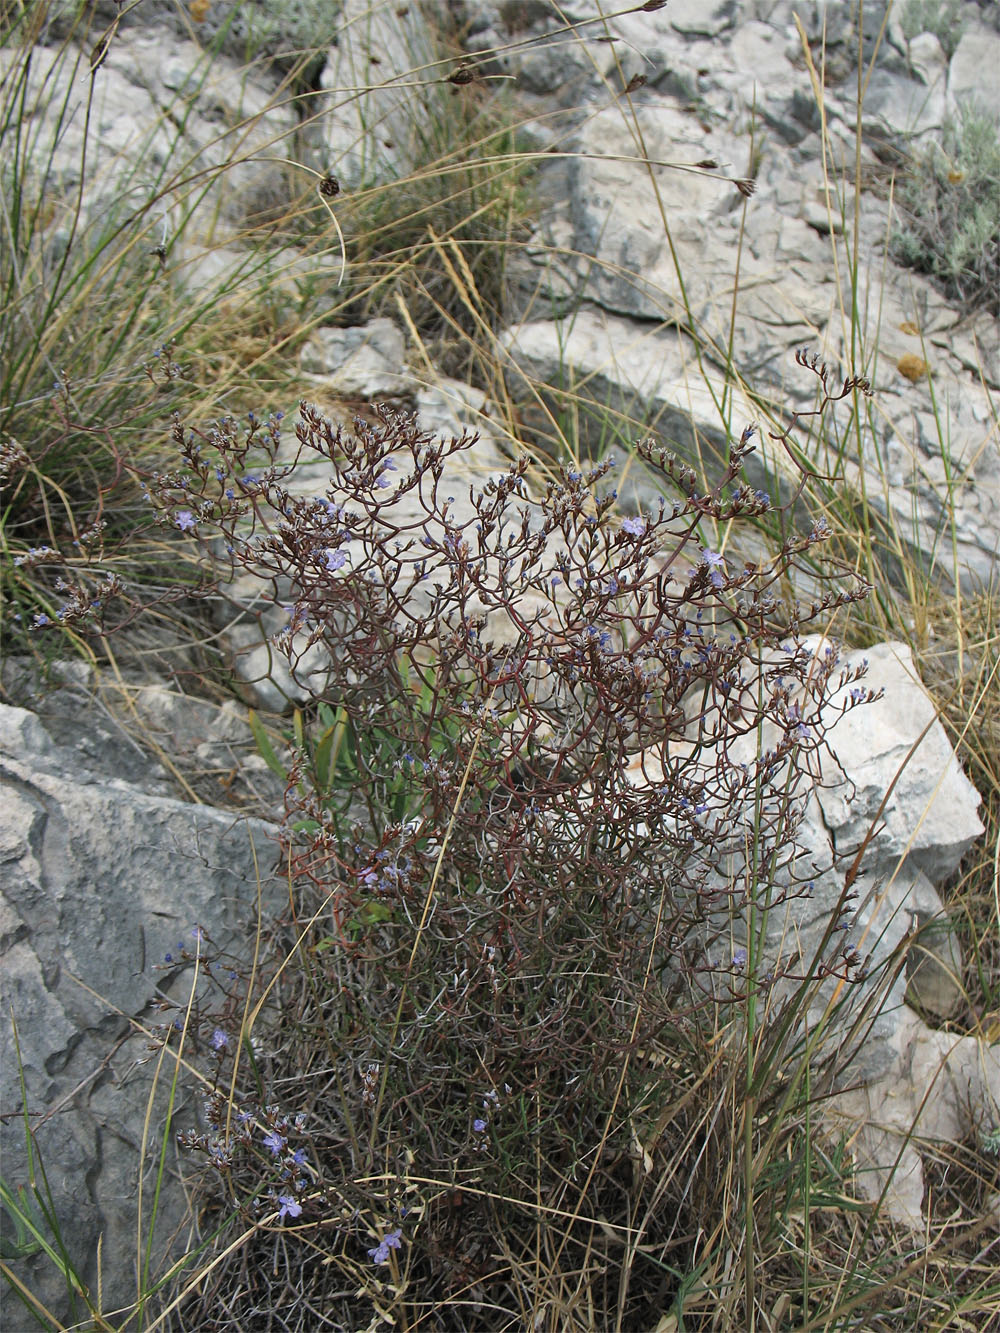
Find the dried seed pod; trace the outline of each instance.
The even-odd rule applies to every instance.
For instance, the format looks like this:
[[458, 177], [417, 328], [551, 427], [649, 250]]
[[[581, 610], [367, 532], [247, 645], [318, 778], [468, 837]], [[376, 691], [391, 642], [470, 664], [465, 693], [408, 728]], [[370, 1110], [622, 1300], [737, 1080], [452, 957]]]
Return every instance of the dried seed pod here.
[[92, 74], [96, 73], [103, 64], [110, 49], [111, 41], [113, 34], [113, 30], [109, 30], [101, 38], [94, 48], [90, 58], [90, 70]]

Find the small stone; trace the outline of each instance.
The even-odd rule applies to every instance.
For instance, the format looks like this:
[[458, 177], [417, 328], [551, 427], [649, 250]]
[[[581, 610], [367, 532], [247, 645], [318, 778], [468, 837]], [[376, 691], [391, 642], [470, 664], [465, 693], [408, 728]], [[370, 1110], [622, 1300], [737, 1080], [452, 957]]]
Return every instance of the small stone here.
[[937, 916], [926, 920], [920, 925], [919, 932], [907, 955], [907, 977], [906, 1002], [915, 1010], [934, 1019], [945, 1020], [955, 1015], [962, 1005], [964, 998], [962, 983], [963, 959], [959, 940], [952, 924], [944, 917]]

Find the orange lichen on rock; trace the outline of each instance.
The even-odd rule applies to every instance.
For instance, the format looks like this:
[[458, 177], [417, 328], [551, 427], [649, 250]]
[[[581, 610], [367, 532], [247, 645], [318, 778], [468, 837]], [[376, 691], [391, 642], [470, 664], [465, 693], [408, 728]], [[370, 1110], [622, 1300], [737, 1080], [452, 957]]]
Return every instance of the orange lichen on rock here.
[[924, 359], [912, 353], [906, 353], [897, 361], [897, 370], [913, 384], [929, 374], [929, 365]]

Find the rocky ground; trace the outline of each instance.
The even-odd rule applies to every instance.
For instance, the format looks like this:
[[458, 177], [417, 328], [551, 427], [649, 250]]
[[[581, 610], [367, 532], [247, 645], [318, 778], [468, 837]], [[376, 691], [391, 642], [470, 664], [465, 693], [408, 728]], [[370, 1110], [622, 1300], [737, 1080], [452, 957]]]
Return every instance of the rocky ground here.
[[[929, 553], [946, 533], [969, 587], [994, 576], [1000, 520], [1000, 453], [994, 405], [1000, 386], [1000, 338], [994, 316], [967, 312], [892, 258], [891, 167], [921, 152], [970, 96], [1000, 120], [1000, 19], [996, 5], [963, 4], [958, 39], [905, 31], [899, 16], [867, 4], [862, 46], [869, 73], [859, 150], [855, 124], [857, 39], [847, 3], [672, 0], [665, 8], [607, 18], [587, 0], [561, 7], [525, 2], [447, 6], [478, 75], [513, 83], [541, 211], [508, 268], [507, 311], [492, 348], [527, 432], [540, 439], [566, 388], [687, 455], [716, 452], [751, 419], [780, 421], [812, 401], [813, 384], [793, 362], [799, 346], [873, 381], [877, 406], [853, 477]], [[0, 713], [4, 808], [1, 820], [5, 999], [13, 1003], [32, 1119], [39, 1118], [54, 1197], [86, 1253], [83, 1269], [96, 1278], [95, 1236], [104, 1233], [104, 1256], [130, 1251], [137, 1155], [150, 1082], [128, 1022], [149, 1022], [156, 985], [170, 985], [162, 959], [197, 926], [234, 938], [257, 899], [257, 870], [270, 871], [271, 825], [237, 819], [217, 785], [229, 773], [257, 814], [276, 815], [282, 794], [249, 749], [238, 708], [179, 698], [163, 679], [134, 678], [109, 701], [87, 671], [67, 667], [57, 689], [43, 698], [15, 664]], [[407, 170], [405, 73], [428, 58], [427, 27], [418, 5], [400, 15], [346, 0], [336, 16], [338, 43], [311, 76], [327, 113], [303, 131], [302, 90], [282, 82], [282, 67], [246, 74], [229, 31], [224, 50], [206, 64], [202, 45], [217, 29], [176, 22], [175, 7], [152, 4], [120, 27], [96, 78], [85, 208], [91, 212], [154, 196], [167, 237], [188, 199], [161, 187], [163, 165], [184, 155], [190, 176], [225, 160], [237, 135], [241, 163], [206, 195], [203, 227], [190, 229], [172, 262], [193, 291], [227, 263], [239, 272], [241, 226], [281, 208], [298, 187], [290, 157], [336, 172], [345, 191]], [[926, 722], [929, 729], [886, 810], [865, 864], [856, 928], [874, 954], [888, 956], [915, 923], [938, 918], [937, 946], [912, 954], [866, 1054], [869, 1086], [839, 1110], [905, 1136], [929, 1070], [944, 1071], [931, 1135], [954, 1133], [971, 1106], [1000, 1101], [1000, 1069], [961, 1040], [944, 1044], [933, 1025], [953, 1012], [960, 961], [937, 892], [980, 832], [977, 795], [961, 771], [902, 645], [872, 649], [871, 685], [887, 689], [857, 735], [845, 721], [837, 751], [859, 798], [827, 790], [814, 811], [816, 845], [839, 851], [859, 840]], [[490, 397], [428, 367], [402, 325], [385, 318], [349, 329], [320, 320], [300, 357], [301, 394], [333, 405], [388, 398], [418, 412], [426, 429], [484, 432], [475, 469], [455, 478], [458, 489], [502, 466], [508, 447]], [[265, 636], [280, 628], [259, 587], [230, 589], [242, 611], [227, 620], [228, 652], [249, 698], [274, 712], [312, 697], [316, 684], [273, 669]], [[79, 114], [82, 73], [55, 62], [56, 23], [34, 52], [34, 79], [51, 78]], [[62, 131], [50, 171], [59, 191], [74, 191], [84, 122], [78, 113]], [[909, 1144], [892, 1205], [900, 1219], [920, 1223], [920, 1158]], [[21, 1105], [16, 1056], [5, 1031], [3, 1112]], [[273, 254], [293, 303], [302, 294], [298, 255], [286, 249]], [[621, 497], [624, 508], [649, 504], [652, 482], [636, 470]], [[104, 1272], [108, 1301], [130, 1299], [128, 1265]], [[17, 1118], [4, 1121], [5, 1170], [24, 1153]], [[827, 899], [795, 924], [805, 952]], [[859, 1146], [870, 1162], [893, 1156], [900, 1138]], [[377, 69], [377, 92], [342, 98]], [[165, 1195], [165, 1217], [179, 1224], [183, 1198]], [[56, 217], [49, 242], [56, 252], [70, 240]], [[761, 476], [786, 466], [780, 450], [763, 459]], [[183, 751], [198, 761], [179, 773], [172, 758]], [[835, 902], [843, 876], [822, 888]]]

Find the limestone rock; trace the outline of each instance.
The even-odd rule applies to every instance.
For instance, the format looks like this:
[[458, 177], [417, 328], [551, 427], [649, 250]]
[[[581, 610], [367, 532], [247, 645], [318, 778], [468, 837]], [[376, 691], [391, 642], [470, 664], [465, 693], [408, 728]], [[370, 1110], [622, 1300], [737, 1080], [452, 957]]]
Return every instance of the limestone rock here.
[[[326, 162], [347, 189], [352, 191], [402, 177], [420, 165], [421, 145], [415, 126], [436, 112], [430, 103], [415, 111], [411, 71], [433, 64], [435, 53], [424, 16], [418, 6], [371, 5], [367, 0], [343, 0], [320, 83], [326, 95], [324, 112], [318, 126]], [[430, 100], [438, 91], [431, 80], [425, 95]]]
[[[962, 319], [927, 278], [884, 259], [897, 222], [885, 196], [867, 183], [938, 135], [959, 91], [983, 77], [962, 52], [974, 50], [967, 35], [946, 70], [938, 37], [926, 33], [908, 41], [891, 13], [868, 84], [860, 159], [863, 175], [858, 200], [829, 163], [854, 160], [855, 26], [845, 5], [765, 3], [741, 10], [738, 24], [725, 6], [634, 12], [608, 20], [619, 54], [639, 52], [646, 83], [625, 106], [617, 89], [625, 71], [607, 74], [608, 41], [597, 42], [585, 26], [574, 36], [554, 32], [551, 50], [586, 55], [591, 70], [571, 107], [563, 90], [547, 95], [540, 84], [529, 105], [541, 125], [554, 99], [568, 110], [542, 145], [560, 150], [539, 166], [540, 219], [536, 238], [510, 264], [516, 287], [506, 344], [528, 341], [523, 326], [563, 321], [557, 339], [563, 361], [576, 359], [595, 305], [616, 325], [615, 347], [660, 342], [654, 324], [676, 325], [698, 340], [709, 365], [734, 365], [754, 391], [776, 406], [806, 406], [793, 352], [804, 345], [846, 373], [874, 371], [876, 403], [858, 459], [845, 458], [845, 481], [883, 511], [935, 579], [957, 580], [969, 591], [991, 580], [1000, 530], [1000, 433], [986, 400], [998, 377], [996, 320]], [[614, 371], [584, 381], [622, 433], [651, 424], [659, 404], [644, 398], [632, 370], [625, 385]], [[816, 63], [826, 50], [825, 146], [819, 136], [820, 116], [793, 14], [800, 16]], [[892, 368], [905, 356], [927, 361], [933, 376], [908, 388]], [[988, 45], [997, 39], [967, 4], [962, 21]], [[730, 182], [745, 172], [756, 178], [756, 194], [744, 202]], [[873, 58], [881, 21], [866, 15], [865, 58]], [[858, 265], [844, 255], [858, 216]], [[503, 6], [490, 6], [498, 32], [504, 29]], [[746, 135], [758, 123], [749, 168]], [[523, 57], [517, 48], [508, 56], [515, 70]]]
[[864, 107], [865, 127], [869, 133], [879, 134], [887, 132], [899, 136], [917, 136], [940, 130], [946, 121], [947, 101], [943, 78], [930, 85], [884, 70], [875, 70], [871, 77]]
[[[935, 1020], [951, 1017], [963, 1004], [961, 951], [939, 894], [927, 875], [948, 876], [982, 828], [975, 813], [980, 799], [960, 769], [904, 647], [888, 643], [861, 653], [843, 654], [838, 667], [852, 673], [866, 655], [872, 665], [864, 689], [886, 686], [886, 698], [843, 711], [848, 686], [833, 692], [824, 709], [827, 729], [824, 748], [837, 756], [839, 766], [821, 755], [815, 787], [795, 796], [802, 815], [788, 813], [785, 777], [762, 797], [763, 809], [749, 808], [718, 833], [704, 883], [705, 945], [710, 975], [719, 978], [725, 995], [732, 975], [731, 959], [756, 953], [758, 976], [789, 971], [793, 980], [777, 982], [777, 996], [789, 996], [803, 977], [811, 979], [812, 993], [806, 1008], [818, 1059], [838, 1050], [837, 1064], [851, 1081], [878, 1082], [898, 1062], [901, 1025], [906, 1027], [914, 1007]], [[769, 873], [766, 900], [755, 903], [755, 917], [730, 911], [732, 887], [750, 884], [757, 819], [787, 822], [781, 861]], [[754, 733], [726, 745], [729, 764], [753, 763], [759, 746], [771, 750], [780, 738], [776, 729], [766, 725], [760, 738]], [[674, 757], [690, 746], [710, 774], [717, 762], [712, 743], [697, 734], [698, 705], [690, 713], [693, 730], [670, 747]], [[659, 785], [664, 777], [656, 755], [637, 754], [626, 773], [634, 786]], [[857, 868], [856, 855], [884, 797], [883, 822]], [[897, 781], [898, 764], [929, 722], [930, 731]], [[815, 638], [804, 645], [817, 654], [831, 648]], [[847, 953], [856, 956], [848, 977], [844, 964]]]
[[973, 103], [991, 113], [1000, 126], [1000, 87], [995, 77], [984, 77], [985, 71], [995, 72], [1000, 65], [1000, 31], [996, 30], [997, 13], [994, 5], [994, 25], [992, 30], [980, 21], [968, 24], [951, 59], [948, 76], [948, 93], [953, 107], [957, 110], [963, 106]]
[[895, 1039], [896, 1055], [892, 1065], [881, 1078], [862, 1089], [843, 1093], [829, 1103], [824, 1114], [828, 1127], [848, 1139], [855, 1159], [857, 1185], [864, 1198], [880, 1201], [889, 1218], [923, 1232], [923, 1154], [939, 1151], [951, 1154], [955, 1144], [977, 1136], [984, 1126], [996, 1125], [1000, 1103], [1000, 1053], [975, 1037], [962, 1037], [929, 1028], [914, 1014], [906, 1013], [899, 1025]]
[[[237, 940], [257, 912], [258, 896], [253, 850], [266, 877], [274, 860], [270, 826], [203, 805], [188, 804], [162, 794], [161, 769], [153, 759], [147, 766], [148, 785], [121, 777], [122, 737], [84, 751], [69, 738], [59, 744], [48, 734], [36, 713], [0, 704], [0, 828], [4, 1022], [1, 1029], [4, 1174], [15, 1188], [28, 1183], [22, 1112], [26, 1109], [70, 1257], [96, 1293], [98, 1239], [103, 1243], [103, 1297], [108, 1310], [135, 1299], [135, 1281], [123, 1256], [134, 1254], [138, 1180], [157, 1170], [153, 1154], [140, 1162], [140, 1143], [154, 1065], [139, 1065], [148, 1052], [135, 1024], [148, 1028], [157, 1021], [151, 1008], [156, 987], [170, 988], [171, 972], [162, 960], [181, 945], [194, 951], [192, 931], [199, 927], [221, 945]], [[43, 1255], [17, 1264], [18, 1274], [53, 1311], [66, 1308], [66, 1288]], [[153, 1251], [158, 1260], [187, 1206], [169, 1155], [159, 1204], [162, 1228]], [[268, 878], [263, 885], [264, 910], [278, 902]], [[88, 735], [88, 712], [77, 707], [78, 736]], [[153, 1124], [163, 1124], [164, 1096], [156, 1096]], [[19, 1059], [27, 1090], [27, 1108], [21, 1105]], [[17, 1027], [16, 1049], [10, 1022], [11, 1008]], [[176, 1114], [185, 1117], [183, 1092]]]
[[[193, 41], [179, 39], [167, 27], [124, 27], [112, 41], [103, 64], [93, 77], [82, 208], [84, 218], [130, 217], [153, 231], [153, 209], [158, 230], [161, 217], [167, 243], [171, 242], [185, 212], [195, 203], [191, 179], [197, 182], [199, 208], [207, 219], [220, 209], [224, 223], [237, 228], [282, 208], [290, 195], [285, 166], [273, 160], [281, 155], [277, 146], [296, 126], [296, 117], [288, 102], [224, 57], [212, 58]], [[76, 203], [89, 101], [79, 90], [90, 82], [89, 54], [81, 49], [76, 60], [62, 58], [57, 48], [36, 47], [24, 99], [39, 160], [45, 160], [45, 144], [52, 147], [45, 185], [58, 209], [53, 228], [68, 227]], [[0, 74], [8, 75], [20, 57], [15, 48], [0, 52]], [[168, 176], [169, 164], [184, 161], [183, 171]], [[220, 177], [206, 195], [204, 190], [214, 172]]]
[[948, 62], [939, 40], [935, 34], [926, 32], [916, 35], [908, 44], [908, 57], [910, 65], [918, 80], [931, 88], [940, 82], [944, 87], [948, 74]]
[[[984, 830], [977, 812], [981, 798], [962, 771], [929, 699], [920, 683], [908, 645], [891, 642], [845, 656], [845, 666], [855, 666], [866, 657], [870, 666], [865, 686], [884, 689], [883, 699], [846, 713], [837, 723], [829, 742], [844, 775], [837, 774], [831, 762], [824, 764], [819, 800], [836, 849], [842, 856], [858, 850], [874, 825], [876, 831], [866, 850], [863, 865], [875, 874], [892, 873], [904, 857], [936, 883], [956, 871], [962, 857]], [[843, 697], [834, 697], [833, 708], [843, 703]]]
[[[710, 363], [699, 363], [693, 343], [682, 332], [635, 322], [586, 307], [567, 320], [534, 320], [510, 327], [501, 337], [508, 356], [507, 382], [513, 399], [521, 404], [527, 421], [543, 433], [565, 401], [591, 403], [591, 411], [581, 412], [574, 446], [597, 455], [609, 422], [627, 423], [624, 446], [652, 431], [663, 448], [713, 473], [726, 453], [729, 442], [760, 417], [760, 408], [738, 391], [723, 395], [723, 375]], [[656, 502], [661, 488], [636, 460], [630, 458], [625, 477], [615, 477], [621, 502], [637, 510]], [[752, 483], [768, 489], [783, 469], [780, 453], [762, 439], [756, 454], [748, 457], [746, 471]], [[534, 405], [540, 400], [551, 407], [546, 417]], [[597, 407], [608, 411], [604, 419]]]
[[[473, 447], [449, 460], [441, 483], [443, 494], [455, 497], [449, 515], [461, 525], [474, 519], [473, 496], [490, 477], [506, 471], [508, 462], [489, 420], [484, 393], [441, 375], [421, 381], [405, 365], [403, 332], [388, 319], [376, 319], [363, 326], [341, 329], [320, 329], [304, 353], [304, 364], [316, 368], [304, 393], [319, 391], [323, 407], [334, 421], [349, 429], [354, 412], [336, 398], [396, 399], [414, 411], [421, 429], [451, 440], [467, 431], [480, 436]], [[272, 712], [280, 712], [322, 696], [329, 678], [327, 652], [320, 644], [309, 644], [307, 631], [295, 633], [293, 662], [275, 646], [276, 638], [286, 632], [296, 591], [287, 580], [262, 579], [246, 569], [222, 589], [228, 604], [220, 611], [220, 625], [236, 677], [251, 702]], [[346, 498], [337, 488], [335, 472], [327, 461], [304, 453], [286, 485], [295, 496], [322, 496], [338, 504]], [[417, 492], [395, 497], [390, 486], [379, 509], [387, 522], [405, 528], [421, 525], [427, 513]], [[299, 446], [290, 446], [285, 461], [289, 461]]]
[[344, 328], [319, 327], [301, 353], [301, 366], [306, 373], [320, 378], [323, 389], [330, 395], [374, 401], [397, 398], [404, 392], [407, 382], [403, 374], [405, 355], [405, 341], [401, 330], [388, 318], [378, 318], [364, 325]]

